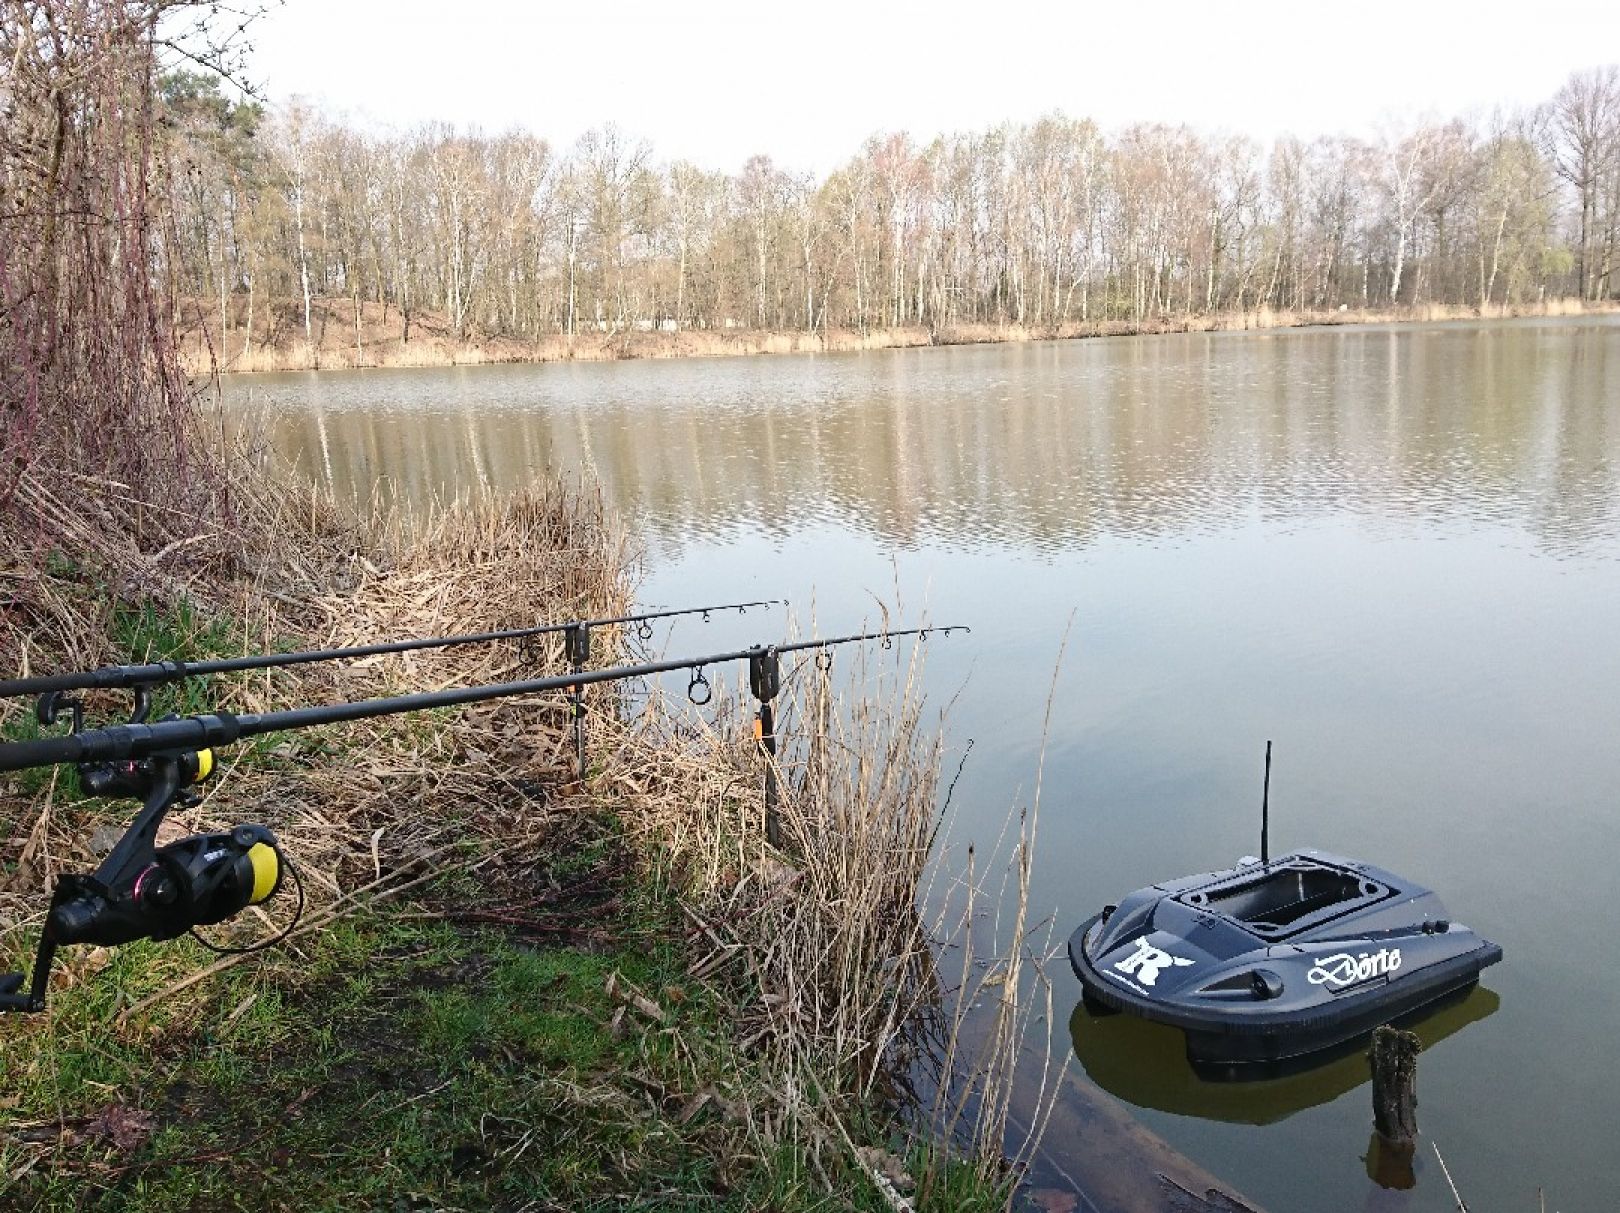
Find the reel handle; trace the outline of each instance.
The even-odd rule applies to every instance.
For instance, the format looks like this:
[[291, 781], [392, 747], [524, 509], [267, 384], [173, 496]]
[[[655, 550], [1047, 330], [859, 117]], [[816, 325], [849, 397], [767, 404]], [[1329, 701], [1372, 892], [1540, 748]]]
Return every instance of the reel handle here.
[[25, 974], [18, 972], [0, 974], [0, 1013], [9, 1012], [38, 1013], [45, 1009], [45, 993], [57, 944], [48, 932], [42, 938], [36, 955], [31, 984], [26, 994], [21, 991]]
[[24, 1011], [30, 1009], [28, 996], [19, 994], [25, 974], [18, 972], [0, 974], [0, 1010], [15, 1010]]

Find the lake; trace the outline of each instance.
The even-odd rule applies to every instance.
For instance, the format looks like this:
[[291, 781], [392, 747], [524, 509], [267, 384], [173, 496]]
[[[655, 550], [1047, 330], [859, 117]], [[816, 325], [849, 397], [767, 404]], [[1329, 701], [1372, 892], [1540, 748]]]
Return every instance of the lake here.
[[[880, 622], [880, 599], [900, 618], [971, 623], [973, 635], [928, 642], [928, 684], [937, 703], [960, 691], [947, 723], [947, 776], [973, 739], [953, 805], [952, 839], [990, 841], [1033, 792], [1051, 694], [1033, 895], [1061, 939], [1085, 916], [1152, 880], [1220, 867], [1257, 850], [1263, 745], [1273, 739], [1272, 853], [1306, 845], [1367, 859], [1436, 888], [1454, 915], [1506, 949], [1473, 996], [1425, 1024], [1418, 1121], [1475, 1207], [1519, 1209], [1609, 1210], [1620, 1200], [1620, 1153], [1612, 1145], [1620, 1098], [1620, 914], [1620, 475], [1620, 323], [1586, 319], [1169, 336], [817, 356], [277, 375], [226, 379], [227, 406], [266, 412], [271, 440], [310, 476], [347, 494], [384, 482], [412, 497], [477, 481], [514, 486], [552, 465], [593, 474], [646, 551], [641, 601], [672, 605], [784, 596], [825, 632]], [[1059, 1042], [1078, 1041], [1073, 1091], [1098, 1081], [1170, 1144], [1276, 1213], [1455, 1207], [1427, 1144], [1416, 1190], [1391, 1204], [1366, 1177], [1371, 1099], [1357, 1058], [1265, 1084], [1210, 1087], [1191, 1078], [1176, 1039], [1121, 1020], [1068, 1022], [1079, 984], [1058, 960]], [[671, 655], [780, 637], [782, 620], [753, 613], [667, 632]], [[1057, 1137], [1046, 1144], [1058, 1158], [1086, 1147]]]

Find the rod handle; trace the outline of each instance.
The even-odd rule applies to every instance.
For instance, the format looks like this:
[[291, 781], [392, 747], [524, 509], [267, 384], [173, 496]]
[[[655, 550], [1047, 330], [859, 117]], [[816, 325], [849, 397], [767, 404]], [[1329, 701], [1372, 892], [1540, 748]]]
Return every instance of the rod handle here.
[[77, 735], [64, 736], [0, 744], [0, 771], [14, 771], [71, 762], [81, 761], [83, 757], [83, 747]]

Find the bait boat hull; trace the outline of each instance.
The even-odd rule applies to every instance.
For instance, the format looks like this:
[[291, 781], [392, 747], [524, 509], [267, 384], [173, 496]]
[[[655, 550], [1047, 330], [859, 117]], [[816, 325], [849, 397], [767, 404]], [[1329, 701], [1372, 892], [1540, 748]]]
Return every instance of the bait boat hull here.
[[1267, 864], [1250, 860], [1231, 870], [1192, 876], [1142, 889], [1084, 923], [1069, 939], [1069, 957], [1092, 1012], [1120, 1011], [1184, 1029], [1188, 1058], [1199, 1067], [1234, 1068], [1292, 1060], [1341, 1044], [1476, 982], [1482, 969], [1501, 960], [1502, 949], [1449, 918], [1435, 894], [1374, 866], [1314, 851], [1301, 851]]

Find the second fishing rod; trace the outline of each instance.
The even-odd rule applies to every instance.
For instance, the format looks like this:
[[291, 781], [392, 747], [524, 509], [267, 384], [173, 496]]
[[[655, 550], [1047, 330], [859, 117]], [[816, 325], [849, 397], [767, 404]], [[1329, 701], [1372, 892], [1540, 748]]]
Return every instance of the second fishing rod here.
[[[639, 639], [652, 639], [654, 621], [700, 615], [706, 623], [712, 614], [787, 605], [785, 600], [760, 600], [658, 610], [450, 636], [416, 638], [370, 644], [195, 661], [170, 660], [105, 666], [90, 670], [0, 680], [0, 697], [37, 695], [35, 714], [41, 725], [54, 726], [66, 711], [74, 734], [84, 730], [83, 702], [69, 697], [73, 692], [89, 690], [128, 690], [134, 694], [129, 723], [145, 722], [151, 708], [151, 693], [159, 687], [187, 679], [514, 640], [520, 641], [522, 657], [529, 660], [528, 644], [542, 636], [563, 634], [567, 662], [575, 673], [583, 670], [589, 659], [592, 631], [607, 627], [635, 625]], [[579, 779], [583, 782], [586, 774], [584, 707], [582, 687], [570, 692]]]

